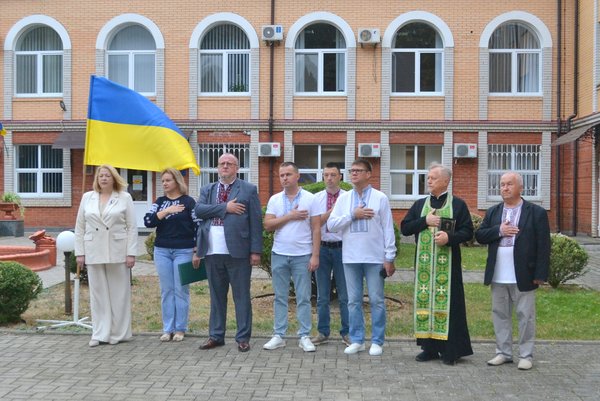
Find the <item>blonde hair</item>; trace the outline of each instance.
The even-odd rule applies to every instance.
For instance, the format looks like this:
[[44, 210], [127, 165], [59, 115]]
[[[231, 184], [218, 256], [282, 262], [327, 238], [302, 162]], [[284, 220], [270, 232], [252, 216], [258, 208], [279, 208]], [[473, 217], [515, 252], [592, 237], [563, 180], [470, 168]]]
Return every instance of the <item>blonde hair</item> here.
[[163, 174], [170, 174], [173, 178], [177, 185], [180, 193], [183, 195], [188, 195], [188, 188], [180, 171], [174, 168], [170, 167], [162, 171], [160, 175], [162, 179]]
[[102, 165], [98, 166], [95, 173], [93, 185], [93, 189], [97, 192], [102, 192], [98, 182], [100, 172], [103, 168], [109, 171], [113, 179], [113, 190], [118, 192], [123, 191], [127, 188], [128, 184], [119, 174], [116, 169], [112, 166], [107, 164]]

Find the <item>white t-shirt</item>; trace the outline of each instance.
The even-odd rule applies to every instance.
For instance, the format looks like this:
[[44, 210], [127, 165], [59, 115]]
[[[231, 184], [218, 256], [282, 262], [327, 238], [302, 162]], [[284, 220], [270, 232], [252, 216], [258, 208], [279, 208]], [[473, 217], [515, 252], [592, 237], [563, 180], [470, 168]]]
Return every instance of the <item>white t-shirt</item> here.
[[[327, 224], [323, 224], [321, 227], [321, 241], [330, 242], [337, 242], [342, 241], [342, 237], [341, 233], [331, 232], [327, 228]], [[318, 209], [321, 215], [327, 213], [327, 191], [323, 190], [315, 194], [316, 201]], [[338, 197], [347, 191], [340, 188]]]
[[[500, 241], [496, 257], [496, 262], [492, 282], [503, 284], [516, 284], [516, 277], [514, 261], [514, 237], [503, 237]], [[502, 222], [508, 221], [513, 226], [517, 226], [520, 218], [522, 202], [516, 207], [512, 208], [503, 207]]]
[[287, 256], [300, 256], [307, 255], [312, 253], [312, 240], [311, 217], [320, 216], [315, 199], [315, 195], [301, 188], [294, 199], [291, 203], [283, 191], [276, 194], [271, 197], [267, 205], [266, 214], [271, 214], [278, 218], [288, 214], [291, 210], [297, 206], [297, 210], [307, 210], [310, 217], [304, 220], [296, 220], [290, 221], [275, 231], [272, 251], [277, 254]]

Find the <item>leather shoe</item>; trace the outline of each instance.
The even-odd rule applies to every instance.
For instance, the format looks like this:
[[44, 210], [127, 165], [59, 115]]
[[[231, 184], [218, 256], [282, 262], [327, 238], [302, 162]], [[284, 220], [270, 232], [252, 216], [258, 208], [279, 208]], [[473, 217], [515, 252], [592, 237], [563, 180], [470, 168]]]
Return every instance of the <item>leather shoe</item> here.
[[247, 352], [250, 350], [250, 346], [248, 342], [242, 341], [238, 343], [238, 350], [241, 352]]
[[427, 361], [439, 359], [439, 354], [435, 353], [430, 353], [426, 351], [422, 351], [424, 352], [419, 353], [415, 358], [416, 361], [421, 362], [425, 362]]
[[212, 338], [209, 338], [206, 342], [199, 347], [199, 349], [203, 350], [207, 350], [222, 346], [224, 345], [224, 342], [220, 342]]
[[442, 363], [445, 365], [451, 366], [455, 366], [457, 364], [457, 360], [452, 360], [442, 359]]

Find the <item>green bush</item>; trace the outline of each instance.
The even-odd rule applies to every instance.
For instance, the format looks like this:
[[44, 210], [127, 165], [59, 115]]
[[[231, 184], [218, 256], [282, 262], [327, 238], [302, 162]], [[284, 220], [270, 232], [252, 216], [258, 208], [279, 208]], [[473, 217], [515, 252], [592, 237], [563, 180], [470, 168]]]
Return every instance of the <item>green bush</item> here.
[[[480, 215], [473, 213], [471, 213], [471, 219], [473, 224], [474, 232], [476, 232], [480, 227], [483, 220], [483, 219]], [[479, 246], [479, 245], [475, 239], [474, 235], [473, 238], [470, 240], [464, 243], [465, 246]]]
[[36, 298], [43, 288], [43, 282], [38, 275], [20, 263], [10, 261], [6, 262], [0, 262], [0, 324], [18, 322], [22, 313], [28, 309], [30, 301]]
[[576, 240], [561, 234], [551, 234], [551, 244], [550, 267], [548, 282], [553, 288], [557, 288], [561, 284], [578, 277], [584, 274], [587, 269], [588, 255], [586, 251], [578, 244]]
[[154, 250], [154, 244], [156, 236], [156, 234], [153, 230], [147, 237], [144, 241], [145, 246], [148, 254], [150, 258], [150, 260], [153, 260]]

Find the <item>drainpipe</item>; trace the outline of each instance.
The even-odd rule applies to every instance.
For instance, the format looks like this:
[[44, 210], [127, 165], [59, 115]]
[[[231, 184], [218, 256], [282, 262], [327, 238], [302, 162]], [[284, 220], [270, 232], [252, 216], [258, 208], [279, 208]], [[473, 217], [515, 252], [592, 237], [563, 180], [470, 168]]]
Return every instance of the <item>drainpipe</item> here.
[[[578, 59], [579, 53], [579, 1], [575, 1], [574, 18], [575, 18], [574, 25], [574, 79], [573, 102], [573, 114], [570, 115], [567, 120], [567, 126], [570, 131], [571, 127], [572, 121], [578, 114], [578, 81], [579, 63]], [[577, 138], [574, 142], [573, 169], [573, 193], [572, 216], [572, 224], [573, 236], [577, 236], [577, 215], [578, 191], [578, 141]]]
[[[270, 60], [269, 83], [269, 116], [268, 120], [269, 140], [271, 143], [273, 140], [273, 127], [274, 123], [273, 116], [274, 100], [273, 96], [274, 88], [274, 42], [270, 42]], [[274, 162], [273, 158], [269, 158], [269, 197], [273, 195], [273, 178]], [[270, 24], [273, 25], [275, 24], [275, 0], [271, 0], [271, 15]]]
[[[556, 81], [557, 89], [557, 137], [560, 137], [562, 132], [561, 109], [561, 103], [562, 99], [561, 88], [562, 64], [562, 0], [557, 0], [557, 83]], [[561, 194], [560, 189], [561, 171], [560, 158], [561, 152], [560, 150], [561, 146], [556, 146], [556, 161], [557, 165], [556, 174], [556, 189], [555, 187], [556, 194], [556, 228], [559, 233], [561, 230]]]

